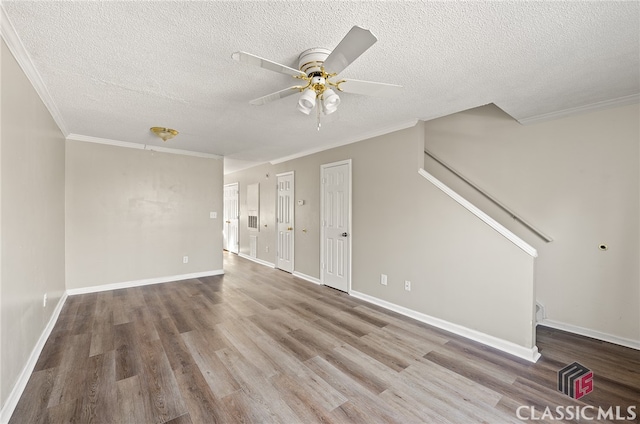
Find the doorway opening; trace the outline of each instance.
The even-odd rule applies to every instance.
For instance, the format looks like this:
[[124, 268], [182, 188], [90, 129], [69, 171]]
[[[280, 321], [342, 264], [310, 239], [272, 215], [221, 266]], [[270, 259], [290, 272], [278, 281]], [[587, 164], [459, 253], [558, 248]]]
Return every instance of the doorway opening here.
[[238, 182], [224, 185], [223, 196], [223, 249], [236, 254], [239, 254], [239, 235], [238, 231], [239, 213], [239, 207]]

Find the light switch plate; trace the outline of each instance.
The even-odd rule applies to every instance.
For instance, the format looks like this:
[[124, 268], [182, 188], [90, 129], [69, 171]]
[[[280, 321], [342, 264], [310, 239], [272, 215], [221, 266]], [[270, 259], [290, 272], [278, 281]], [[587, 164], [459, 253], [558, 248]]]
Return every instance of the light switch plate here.
[[210, 219], [216, 219], [217, 217], [217, 212], [210, 212]]

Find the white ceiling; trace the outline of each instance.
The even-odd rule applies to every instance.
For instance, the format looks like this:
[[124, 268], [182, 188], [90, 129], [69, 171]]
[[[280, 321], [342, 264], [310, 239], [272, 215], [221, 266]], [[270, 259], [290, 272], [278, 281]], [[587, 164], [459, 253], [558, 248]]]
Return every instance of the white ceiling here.
[[[28, 73], [66, 136], [160, 146], [225, 156], [226, 171], [362, 139], [412, 125], [417, 119], [426, 120], [493, 102], [522, 123], [598, 106], [638, 101], [640, 90], [640, 2], [492, 2], [208, 1], [122, 1], [1, 1], [10, 24], [4, 21], [3, 34], [24, 67], [33, 67]], [[315, 116], [305, 116], [296, 110], [297, 95], [262, 106], [250, 106], [249, 100], [297, 84], [293, 78], [231, 60], [231, 54], [239, 49], [296, 68], [299, 52], [312, 47], [333, 48], [354, 24], [370, 29], [379, 41], [343, 72], [341, 77], [404, 85], [403, 94], [390, 99], [344, 94], [338, 111], [317, 132]], [[152, 125], [179, 129], [180, 135], [165, 144], [148, 131]]]

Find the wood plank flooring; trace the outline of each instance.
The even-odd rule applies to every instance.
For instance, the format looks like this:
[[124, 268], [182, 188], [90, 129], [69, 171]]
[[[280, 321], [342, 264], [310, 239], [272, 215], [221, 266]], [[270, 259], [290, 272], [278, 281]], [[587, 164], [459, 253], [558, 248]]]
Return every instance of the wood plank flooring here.
[[[546, 407], [567, 406], [621, 407], [624, 414], [629, 406], [637, 406], [640, 395], [640, 352], [547, 328], [538, 328], [538, 345], [543, 356], [535, 365], [326, 288], [316, 285], [225, 252], [225, 275], [69, 297], [12, 417], [10, 423], [292, 423], [521, 423], [515, 413], [520, 406], [534, 407], [539, 418]], [[594, 372], [594, 391], [577, 401], [557, 391], [557, 371], [576, 360]], [[547, 417], [540, 422], [560, 422]]]

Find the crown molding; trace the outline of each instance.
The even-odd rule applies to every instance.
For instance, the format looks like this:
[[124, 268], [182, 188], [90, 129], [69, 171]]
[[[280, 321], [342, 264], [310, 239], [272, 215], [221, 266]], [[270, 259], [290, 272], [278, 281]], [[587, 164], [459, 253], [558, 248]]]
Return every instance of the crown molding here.
[[134, 149], [154, 151], [157, 152], [182, 155], [206, 158], [215, 159], [222, 159], [222, 156], [206, 153], [185, 150], [169, 148], [138, 143], [127, 142], [118, 140], [108, 139], [90, 136], [75, 134], [69, 134], [66, 138], [67, 140], [94, 143]]
[[127, 142], [116, 140], [76, 134], [72, 133], [66, 137], [67, 140], [93, 143], [111, 145], [121, 147], [136, 149], [144, 149], [146, 145], [138, 143]]
[[270, 161], [270, 164], [274, 165], [306, 156], [339, 147], [391, 133], [413, 127], [418, 123], [419, 119], [413, 119], [411, 120], [379, 128], [364, 134], [359, 135], [333, 144], [312, 149]]
[[233, 158], [231, 158], [225, 157], [225, 162], [224, 169], [225, 167], [224, 175], [228, 175], [248, 169], [256, 167], [262, 165], [266, 164], [270, 164], [271, 163], [267, 161], [265, 162], [248, 162], [243, 164], [243, 165], [236, 167], [231, 170], [227, 170], [228, 166], [228, 160], [233, 160]]
[[640, 94], [632, 94], [634, 95], [625, 96], [614, 99], [603, 101], [581, 106], [566, 109], [520, 119], [516, 119], [519, 123], [525, 125], [538, 123], [566, 117], [579, 114], [617, 107], [640, 103]]
[[200, 152], [190, 151], [179, 149], [167, 148], [159, 146], [148, 145], [144, 145], [144, 149], [146, 150], [165, 153], [183, 155], [197, 157], [213, 159], [223, 159], [223, 156], [218, 155], [214, 154]]
[[12, 54], [48, 110], [62, 134], [66, 137], [69, 133], [63, 118], [53, 99], [45, 85], [31, 58], [20, 39], [8, 17], [3, 3], [0, 1], [0, 27], [2, 38], [6, 43]]

